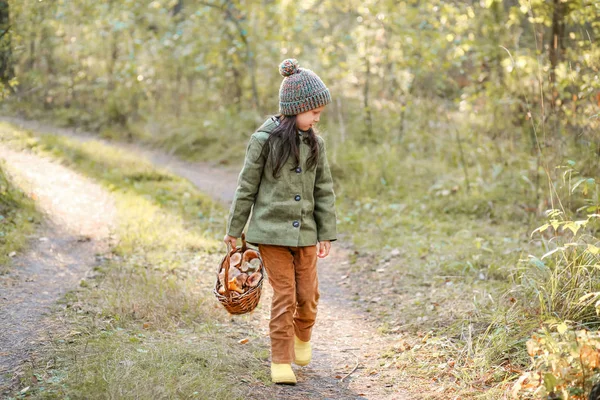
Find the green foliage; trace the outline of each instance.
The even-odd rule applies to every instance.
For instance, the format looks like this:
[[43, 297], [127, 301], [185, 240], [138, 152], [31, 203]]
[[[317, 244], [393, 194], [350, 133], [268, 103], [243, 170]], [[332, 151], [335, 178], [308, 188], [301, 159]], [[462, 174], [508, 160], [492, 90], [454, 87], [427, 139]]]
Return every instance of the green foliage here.
[[[558, 399], [586, 399], [591, 386], [595, 382], [600, 366], [600, 340], [597, 332], [600, 298], [600, 278], [598, 270], [600, 263], [600, 240], [592, 233], [598, 231], [600, 214], [590, 214], [586, 219], [571, 221], [561, 210], [548, 211], [549, 222], [534, 230], [532, 234], [551, 235], [549, 240], [545, 240], [547, 252], [539, 258], [532, 255], [521, 265], [519, 275], [522, 302], [529, 305], [528, 311], [529, 317], [538, 319], [544, 328], [533, 335], [527, 343], [528, 352], [531, 357], [531, 372], [523, 373], [514, 386], [513, 393], [515, 397], [527, 399], [551, 395]], [[555, 327], [558, 333], [552, 333], [548, 327]]]
[[40, 220], [40, 216], [35, 207], [34, 201], [24, 193], [16, 187], [3, 170], [3, 165], [0, 163], [0, 274], [8, 272], [10, 265], [10, 259], [27, 246], [27, 237], [35, 230], [35, 226]]
[[4, 82], [0, 82], [0, 100], [5, 100], [12, 94], [14, 89], [19, 85], [18, 78], [14, 77], [10, 79], [5, 84]]
[[600, 333], [586, 330], [574, 330], [564, 323], [553, 324], [552, 329], [545, 328], [535, 333], [527, 343], [527, 349], [531, 359], [532, 371], [524, 373], [515, 383], [512, 389], [512, 398], [530, 399], [550, 398], [564, 400], [587, 400], [592, 386], [598, 380], [600, 369]]
[[542, 321], [546, 318], [573, 321], [578, 324], [598, 327], [595, 305], [595, 293], [600, 291], [600, 272], [598, 268], [600, 257], [599, 241], [596, 237], [589, 235], [588, 231], [598, 228], [598, 214], [593, 214], [584, 220], [570, 221], [563, 218], [563, 213], [557, 210], [552, 210], [549, 214], [550, 221], [534, 231], [542, 233], [549, 229], [553, 229], [555, 234], [551, 241], [547, 241], [547, 253], [540, 257], [531, 256], [520, 268], [519, 279], [521, 283], [524, 296], [532, 301], [536, 313]]
[[[316, 70], [332, 90], [336, 118], [350, 140], [383, 142], [376, 125], [381, 122], [386, 132], [406, 133], [405, 121], [416, 99], [443, 99], [450, 105], [446, 110], [481, 116], [481, 127], [494, 138], [502, 136], [516, 142], [523, 136], [531, 149], [540, 141], [560, 151], [561, 138], [572, 138], [583, 144], [599, 145], [593, 133], [598, 131], [597, 107], [599, 50], [592, 45], [600, 30], [595, 17], [599, 11], [597, 2], [586, 0], [552, 3], [542, 1], [509, 3], [493, 0], [472, 3], [433, 1], [334, 2], [324, 1], [311, 5], [284, 1], [259, 4], [224, 1], [205, 2], [139, 1], [93, 3], [78, 0], [74, 2], [10, 2], [15, 63], [19, 73], [19, 94], [13, 99], [12, 108], [33, 113], [50, 112], [70, 124], [101, 131], [111, 124], [139, 134], [138, 125], [158, 143], [176, 127], [183, 131], [171, 137], [180, 139], [172, 145], [183, 150], [192, 137], [200, 143], [219, 125], [226, 134], [241, 135], [260, 123], [263, 115], [277, 112], [278, 65], [282, 58], [295, 57], [306, 67]], [[555, 53], [552, 30], [562, 29]], [[454, 136], [453, 130], [439, 132], [439, 136]], [[237, 126], [229, 122], [240, 117], [244, 122]]]

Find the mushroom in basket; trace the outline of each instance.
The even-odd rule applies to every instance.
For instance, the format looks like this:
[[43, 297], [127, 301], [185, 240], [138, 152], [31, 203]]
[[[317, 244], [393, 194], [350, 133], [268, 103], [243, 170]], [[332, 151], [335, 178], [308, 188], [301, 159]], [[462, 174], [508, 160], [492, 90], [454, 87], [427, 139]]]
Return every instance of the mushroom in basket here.
[[250, 287], [256, 287], [260, 281], [260, 280], [262, 277], [262, 276], [261, 272], [255, 272], [249, 276], [247, 280], [246, 285]]
[[[244, 289], [243, 288], [248, 278], [248, 274], [242, 272], [235, 267], [229, 267], [228, 288], [239, 293], [243, 293]], [[225, 270], [222, 268], [219, 274], [219, 278], [220, 286], [218, 292], [221, 294], [225, 294], [224, 282], [225, 280]]]

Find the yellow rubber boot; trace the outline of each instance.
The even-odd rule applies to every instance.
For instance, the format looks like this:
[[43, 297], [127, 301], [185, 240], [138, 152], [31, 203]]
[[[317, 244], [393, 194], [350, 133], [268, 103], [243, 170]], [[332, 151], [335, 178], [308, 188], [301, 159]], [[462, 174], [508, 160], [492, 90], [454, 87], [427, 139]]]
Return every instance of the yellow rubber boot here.
[[294, 342], [295, 358], [294, 363], [300, 366], [304, 366], [309, 364], [312, 358], [312, 351], [310, 342], [305, 342], [301, 340], [295, 336], [294, 338]]
[[283, 364], [271, 363], [271, 374], [273, 383], [282, 384], [286, 384], [295, 385], [297, 382], [296, 377], [291, 367], [291, 364]]

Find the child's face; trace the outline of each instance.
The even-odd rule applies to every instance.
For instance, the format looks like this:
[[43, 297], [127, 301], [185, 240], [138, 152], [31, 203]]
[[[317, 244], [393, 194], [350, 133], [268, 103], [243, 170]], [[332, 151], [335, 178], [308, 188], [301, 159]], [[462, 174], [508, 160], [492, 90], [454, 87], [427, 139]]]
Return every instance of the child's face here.
[[312, 127], [319, 121], [321, 112], [324, 110], [325, 106], [322, 106], [296, 115], [296, 123], [299, 130], [306, 131]]

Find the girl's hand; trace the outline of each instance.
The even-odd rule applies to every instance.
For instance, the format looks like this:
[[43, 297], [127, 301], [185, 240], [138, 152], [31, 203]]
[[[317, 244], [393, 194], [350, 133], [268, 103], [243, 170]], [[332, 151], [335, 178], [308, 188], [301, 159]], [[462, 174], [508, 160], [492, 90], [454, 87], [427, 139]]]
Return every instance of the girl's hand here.
[[230, 243], [232, 247], [232, 249], [236, 249], [236, 238], [227, 234], [226, 234], [224, 238], [224, 243], [226, 244]]
[[323, 258], [327, 257], [330, 251], [331, 245], [330, 241], [322, 241], [318, 243], [318, 254], [317, 254], [319, 258]]

